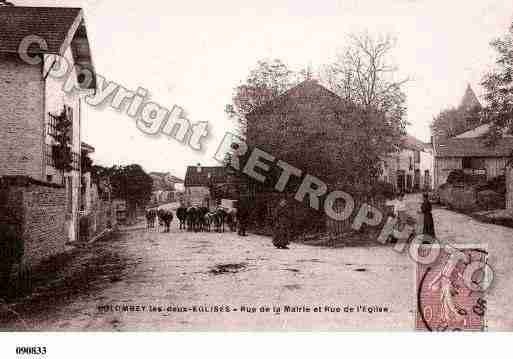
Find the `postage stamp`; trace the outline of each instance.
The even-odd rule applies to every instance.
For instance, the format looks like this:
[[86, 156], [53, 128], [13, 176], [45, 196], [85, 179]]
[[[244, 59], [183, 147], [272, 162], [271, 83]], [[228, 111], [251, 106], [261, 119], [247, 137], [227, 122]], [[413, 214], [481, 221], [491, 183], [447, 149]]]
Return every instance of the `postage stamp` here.
[[[488, 279], [488, 272], [487, 267], [488, 251], [477, 245], [459, 247], [441, 248], [438, 256], [434, 262], [428, 264], [417, 262], [416, 278], [417, 302], [416, 308], [415, 329], [421, 331], [486, 331], [486, 318], [487, 302], [485, 296], [485, 283]], [[420, 257], [426, 257], [431, 247], [424, 245], [418, 247], [418, 253]]]

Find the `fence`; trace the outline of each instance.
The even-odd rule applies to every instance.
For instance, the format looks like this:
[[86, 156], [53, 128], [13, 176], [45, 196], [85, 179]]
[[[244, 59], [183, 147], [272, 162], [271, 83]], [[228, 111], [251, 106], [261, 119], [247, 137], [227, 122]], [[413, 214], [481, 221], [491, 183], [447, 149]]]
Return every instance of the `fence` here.
[[[326, 216], [326, 231], [335, 236], [339, 236], [350, 231], [355, 218], [362, 205], [365, 204], [369, 205], [379, 210], [383, 215], [383, 219], [378, 228], [381, 228], [387, 218], [391, 213], [391, 209], [387, 205], [384, 197], [378, 196], [380, 197], [362, 198], [354, 198], [354, 209], [350, 216], [345, 220], [338, 221]], [[342, 201], [337, 201], [334, 206], [334, 211], [340, 213], [344, 210], [346, 204]]]

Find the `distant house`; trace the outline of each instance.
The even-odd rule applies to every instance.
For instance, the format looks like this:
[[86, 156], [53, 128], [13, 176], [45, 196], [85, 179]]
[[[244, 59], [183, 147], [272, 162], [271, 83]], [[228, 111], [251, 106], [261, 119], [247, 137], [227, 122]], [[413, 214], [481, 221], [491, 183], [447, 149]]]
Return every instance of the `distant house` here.
[[[513, 136], [505, 136], [499, 140], [494, 146], [488, 146], [483, 136], [487, 133], [490, 128], [490, 124], [481, 124], [449, 138], [440, 138], [434, 134], [433, 139], [433, 145], [435, 160], [434, 166], [435, 176], [435, 189], [446, 182], [449, 174], [453, 170], [462, 170], [466, 173], [481, 177], [486, 180], [505, 174], [507, 164], [513, 149]], [[468, 86], [459, 108], [465, 110], [481, 106], [470, 86]]]
[[[3, 129], [0, 134], [0, 176], [26, 176], [34, 180], [59, 185], [64, 184], [66, 196], [66, 225], [69, 241], [78, 240], [78, 216], [80, 204], [80, 194], [81, 178], [80, 170], [81, 142], [81, 105], [82, 97], [94, 91], [96, 82], [84, 18], [82, 10], [78, 8], [62, 8], [6, 6], [0, 8], [0, 121]], [[55, 131], [55, 117], [63, 113], [73, 122], [70, 135], [73, 158], [72, 170], [63, 175], [55, 168], [52, 148], [54, 141], [52, 135]], [[87, 84], [78, 86], [82, 91], [64, 92], [63, 85], [68, 77], [58, 79], [48, 75], [58, 58], [66, 60], [70, 67], [70, 79], [78, 83], [79, 79], [74, 64], [83, 66], [93, 71], [93, 79]], [[36, 34], [48, 44], [47, 48], [33, 46], [29, 48], [28, 54], [42, 60], [38, 65], [30, 64], [21, 59], [18, 50], [23, 39]]]
[[224, 197], [215, 194], [220, 192], [225, 193], [229, 192], [227, 188], [229, 187], [229, 178], [227, 168], [222, 166], [206, 167], [199, 165], [193, 166], [188, 166], [186, 173], [184, 184], [185, 189], [184, 200], [187, 205], [193, 205], [210, 207], [215, 205], [222, 199], [216, 197]]
[[153, 185], [151, 202], [157, 203], [166, 202], [170, 202], [175, 201], [179, 193], [183, 192], [184, 188], [184, 181], [168, 172], [150, 172], [149, 174], [153, 181]]
[[381, 179], [385, 182], [392, 184], [396, 192], [406, 192], [427, 191], [432, 189], [434, 185], [433, 164], [433, 155], [431, 145], [425, 143], [410, 135], [405, 135], [401, 140], [400, 151], [385, 157], [383, 165], [383, 171]]
[[456, 169], [460, 169], [467, 173], [482, 177], [487, 180], [501, 175], [505, 175], [506, 167], [513, 150], [513, 137], [506, 137], [499, 139], [497, 143], [493, 146], [488, 146], [482, 136], [488, 131], [489, 125], [485, 124], [477, 127], [464, 133], [441, 142], [435, 143], [435, 186], [437, 187], [445, 183], [450, 172]]

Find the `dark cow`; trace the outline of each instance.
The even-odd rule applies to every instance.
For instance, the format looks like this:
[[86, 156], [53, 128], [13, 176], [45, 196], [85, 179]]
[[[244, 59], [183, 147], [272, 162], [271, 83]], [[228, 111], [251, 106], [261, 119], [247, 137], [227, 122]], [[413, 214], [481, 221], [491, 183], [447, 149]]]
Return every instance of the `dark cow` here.
[[170, 225], [173, 219], [173, 215], [172, 211], [164, 209], [160, 209], [156, 212], [160, 222], [164, 224], [164, 232], [170, 232]]
[[200, 213], [199, 208], [195, 207], [191, 207], [187, 209], [187, 222], [188, 230], [191, 231], [198, 231], [200, 226], [201, 221], [200, 220]]
[[147, 223], [147, 229], [154, 228], [155, 226], [155, 220], [157, 216], [157, 210], [154, 208], [150, 208], [146, 210], [146, 214], [145, 215]]
[[226, 223], [227, 223], [229, 228], [232, 232], [236, 231], [238, 223], [237, 224], [238, 220], [237, 219], [238, 217], [236, 208], [231, 208], [231, 209], [227, 211]]
[[217, 208], [214, 212], [214, 225], [215, 231], [219, 232], [223, 232], [225, 231], [225, 227], [224, 227], [226, 220], [228, 214], [226, 210], [222, 208]]
[[198, 212], [197, 217], [198, 215], [199, 226], [199, 230], [201, 231], [205, 231], [207, 228], [207, 219], [206, 217], [209, 212], [209, 209], [203, 206], [197, 209]]
[[187, 212], [187, 208], [182, 206], [180, 206], [176, 211], [176, 215], [180, 223], [179, 225], [179, 229], [186, 229]]

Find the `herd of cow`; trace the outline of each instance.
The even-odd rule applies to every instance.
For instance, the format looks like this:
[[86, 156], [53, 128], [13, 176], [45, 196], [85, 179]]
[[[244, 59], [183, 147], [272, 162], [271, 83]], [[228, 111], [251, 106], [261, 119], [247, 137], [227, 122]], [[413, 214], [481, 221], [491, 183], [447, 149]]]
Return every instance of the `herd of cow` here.
[[[210, 232], [212, 230], [219, 232], [225, 232], [225, 224], [231, 231], [235, 231], [237, 226], [237, 216], [236, 209], [227, 209], [219, 207], [211, 210], [205, 207], [180, 207], [176, 209], [176, 216], [179, 221], [179, 229], [184, 229], [197, 232], [204, 231]], [[169, 232], [174, 216], [171, 210], [160, 208], [151, 208], [146, 210], [147, 229], [156, 228], [159, 224], [163, 226], [165, 232]]]

